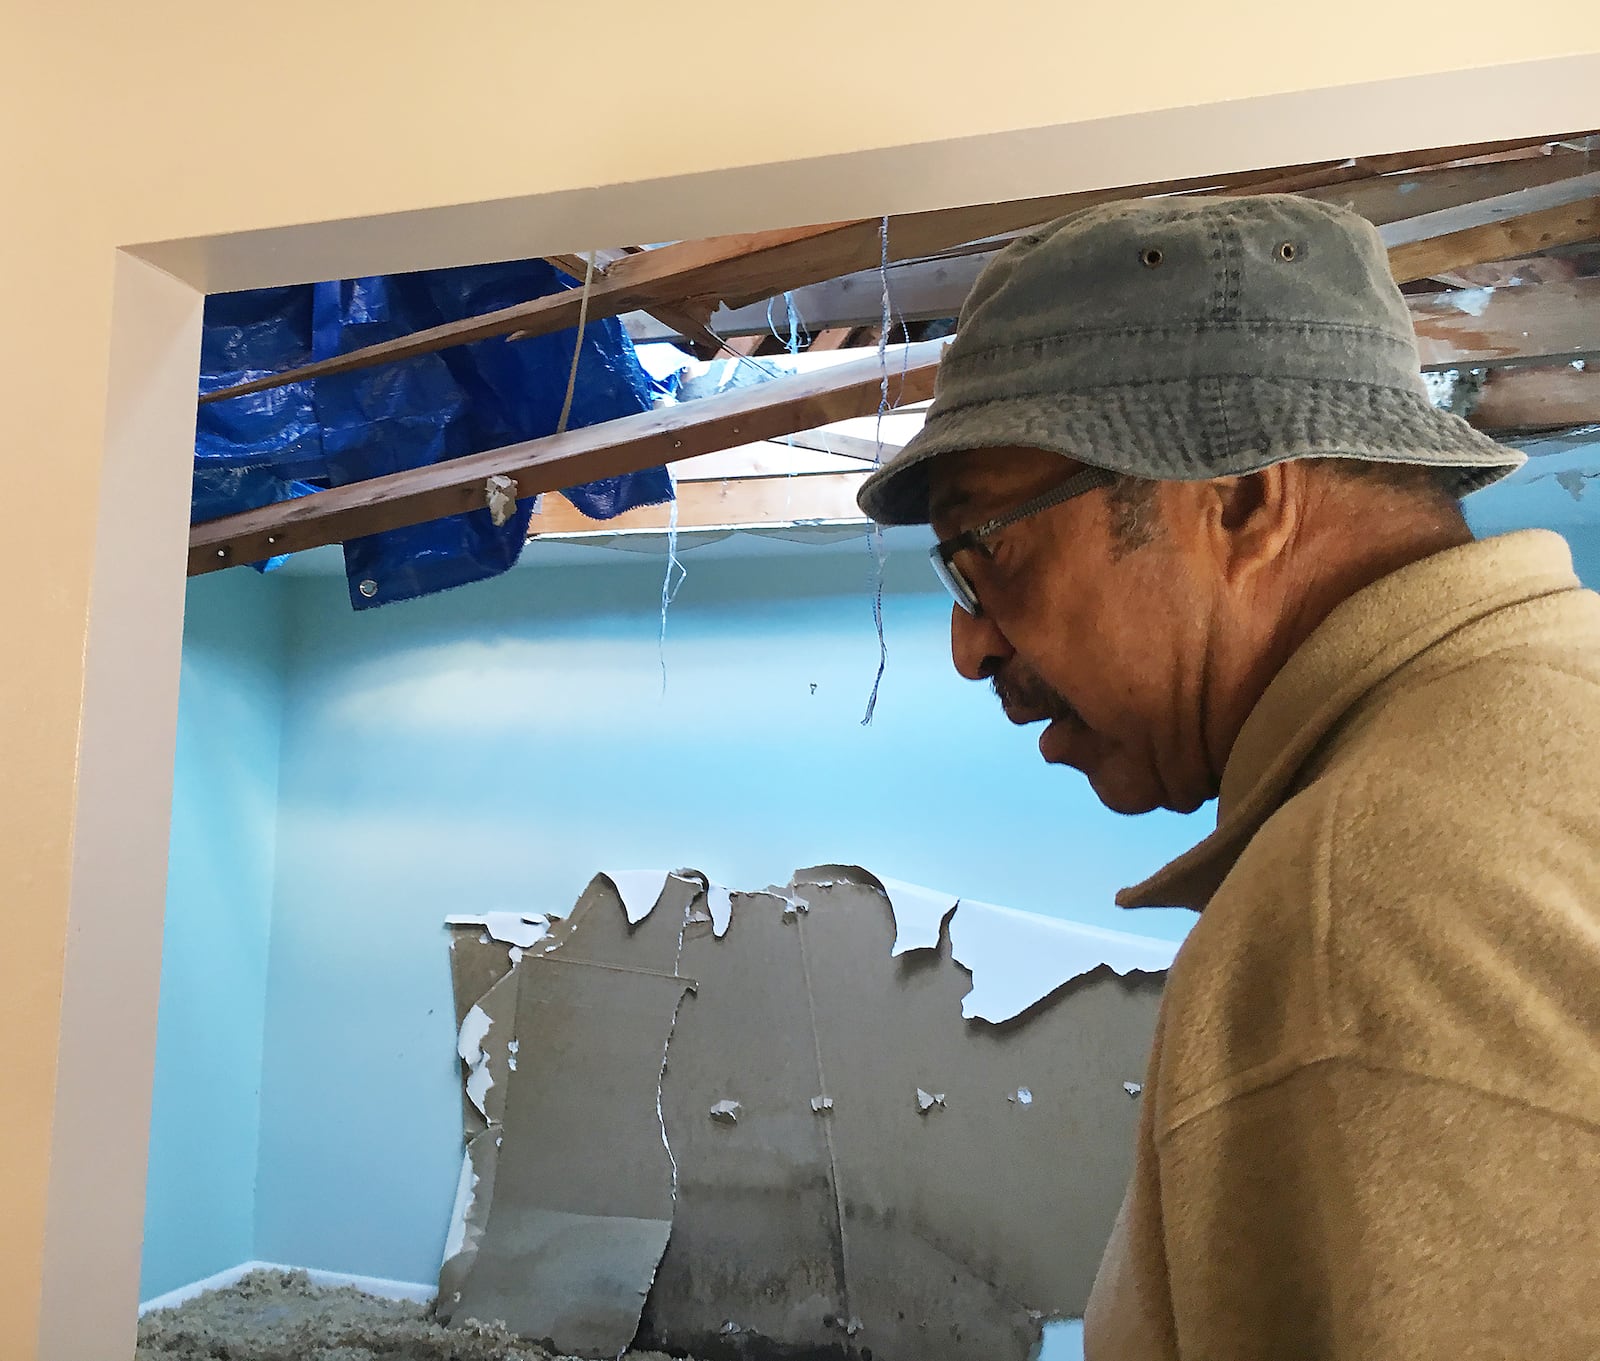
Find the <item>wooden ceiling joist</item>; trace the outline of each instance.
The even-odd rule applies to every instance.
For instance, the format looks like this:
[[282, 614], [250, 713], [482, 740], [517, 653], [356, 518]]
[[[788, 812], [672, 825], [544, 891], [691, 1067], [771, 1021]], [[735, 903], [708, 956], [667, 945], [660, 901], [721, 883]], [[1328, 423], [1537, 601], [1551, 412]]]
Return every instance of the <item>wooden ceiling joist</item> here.
[[488, 478], [512, 477], [519, 499], [751, 442], [779, 437], [878, 411], [885, 377], [891, 407], [929, 399], [943, 341], [930, 341], [889, 351], [884, 363], [875, 355], [817, 371], [520, 444], [351, 484], [193, 526], [190, 537], [189, 574], [200, 574], [484, 507]]
[[1423, 368], [1433, 370], [1468, 367], [1548, 364], [1600, 358], [1600, 277], [1574, 281], [1493, 289], [1461, 290], [1408, 298]]
[[[1422, 236], [1495, 225], [1547, 206], [1542, 194], [1584, 191], [1591, 194], [1600, 188], [1600, 157], [1583, 152], [1559, 152], [1548, 156], [1386, 176], [1305, 193], [1309, 197], [1346, 204], [1409, 243], [1416, 232], [1419, 253]], [[954, 317], [977, 277], [996, 252], [992, 251], [916, 260], [890, 267], [889, 277], [891, 301], [895, 317], [910, 322]], [[813, 331], [878, 323], [881, 319], [883, 281], [877, 269], [860, 271], [793, 291], [795, 309]], [[716, 335], [727, 337], [767, 332], [766, 300], [759, 303], [712, 313], [709, 324]], [[635, 341], [670, 340], [677, 334], [671, 326], [638, 313], [623, 318]], [[1504, 239], [1487, 232], [1477, 242]]]
[[1600, 369], [1563, 364], [1549, 367], [1492, 370], [1485, 376], [1483, 386], [1469, 417], [1475, 427], [1499, 435], [1600, 426]]
[[1395, 246], [1390, 251], [1390, 266], [1397, 281], [1403, 283], [1432, 278], [1436, 275], [1569, 244], [1600, 238], [1600, 196], [1527, 213], [1448, 234]]
[[[719, 304], [736, 307], [867, 268], [881, 260], [880, 220], [870, 219], [690, 241], [625, 255], [611, 262], [589, 290], [588, 316], [597, 320], [664, 305], [696, 317], [707, 316]], [[1364, 177], [1540, 144], [1542, 138], [1428, 150], [1326, 164], [1201, 177], [993, 204], [969, 206], [898, 215], [888, 220], [888, 251], [891, 261], [919, 258], [1022, 231], [1074, 209], [1127, 198], [1205, 190], [1235, 192], [1265, 189], [1326, 187]], [[203, 404], [324, 376], [358, 370], [493, 337], [547, 334], [576, 326], [581, 302], [578, 290], [429, 329], [203, 395]]]

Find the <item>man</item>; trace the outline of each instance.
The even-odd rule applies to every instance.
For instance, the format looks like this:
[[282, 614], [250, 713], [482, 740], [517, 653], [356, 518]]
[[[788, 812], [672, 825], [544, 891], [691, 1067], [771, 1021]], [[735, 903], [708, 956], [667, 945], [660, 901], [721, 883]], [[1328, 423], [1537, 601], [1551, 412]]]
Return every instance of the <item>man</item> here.
[[964, 309], [924, 431], [862, 488], [861, 506], [881, 523], [932, 523], [935, 566], [953, 594], [952, 655], [962, 675], [992, 684], [1013, 723], [1044, 722], [1040, 754], [1083, 771], [1104, 804], [1126, 814], [1219, 801], [1216, 833], [1118, 901], [1203, 910], [1169, 975], [1143, 1097], [1134, 1173], [1085, 1316], [1088, 1361], [1600, 1356], [1600, 599], [1579, 587], [1563, 540], [1539, 531], [1473, 543], [1457, 499], [1516, 468], [1521, 458], [1429, 406], [1408, 316], [1375, 230], [1355, 216], [1308, 201], [1273, 196], [1230, 200], [1171, 199], [1096, 207], [1017, 241], [982, 275]]

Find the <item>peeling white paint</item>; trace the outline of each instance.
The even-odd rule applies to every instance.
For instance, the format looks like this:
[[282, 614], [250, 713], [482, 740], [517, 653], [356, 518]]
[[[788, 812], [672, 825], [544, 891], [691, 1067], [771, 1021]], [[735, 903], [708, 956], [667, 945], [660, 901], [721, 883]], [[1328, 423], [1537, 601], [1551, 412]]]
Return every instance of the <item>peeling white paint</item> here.
[[493, 1079], [489, 1068], [486, 1054], [469, 1073], [465, 1084], [467, 1095], [479, 1112], [487, 1119], [486, 1100], [489, 1089], [493, 1086]]
[[470, 1067], [476, 1066], [483, 1059], [482, 1042], [492, 1027], [493, 1021], [480, 1005], [474, 1004], [464, 1018], [459, 1031], [457, 1051], [460, 1058]]
[[467, 1095], [481, 1114], [488, 1118], [485, 1101], [493, 1080], [489, 1067], [489, 1057], [481, 1045], [495, 1022], [480, 1006], [475, 1004], [464, 1018], [458, 1037], [457, 1053], [469, 1069], [465, 1085]]
[[834, 1107], [833, 1098], [823, 1095], [812, 1097], [810, 1105], [814, 1113], [825, 1114], [832, 1111]]
[[465, 1245], [466, 1222], [474, 1200], [479, 1179], [472, 1166], [470, 1149], [463, 1153], [463, 1161], [442, 1260], [448, 1262], [462, 1251]]
[[717, 1102], [710, 1108], [709, 1115], [714, 1120], [731, 1125], [736, 1123], [742, 1111], [742, 1105], [737, 1101], [725, 1099]]
[[731, 903], [732, 891], [720, 885], [709, 885], [706, 891], [706, 899], [714, 936], [720, 938], [726, 934], [731, 923], [732, 910]]
[[889, 878], [879, 879], [885, 891], [896, 924], [896, 937], [891, 953], [895, 957], [916, 949], [935, 949], [939, 945], [942, 922], [957, 906], [958, 899], [953, 895]]
[[1019, 1088], [1006, 1099], [1012, 1103], [1023, 1106], [1030, 1106], [1033, 1101], [1033, 1095], [1030, 1088], [1024, 1086]]
[[508, 1067], [511, 1072], [517, 1071], [517, 1058], [520, 1047], [520, 1041], [515, 1038], [507, 1042]]
[[919, 1111], [926, 1116], [935, 1106], [946, 1107], [945, 1093], [931, 1093], [919, 1087], [916, 1092], [916, 1098]]
[[526, 914], [504, 911], [481, 914], [453, 914], [446, 917], [446, 924], [450, 926], [482, 926], [485, 934], [479, 939], [486, 944], [492, 939], [524, 950], [549, 935], [550, 919], [547, 914]]
[[1123, 1083], [1123, 1090], [1131, 1097], [1138, 1097], [1142, 1092], [1142, 1084], [1129, 1081]]
[[670, 871], [648, 870], [639, 871], [605, 872], [605, 877], [612, 883], [621, 898], [629, 925], [636, 925], [649, 915], [659, 900], [671, 875]]
[[963, 1016], [999, 1023], [1016, 1017], [1067, 982], [1104, 965], [1120, 976], [1136, 971], [1158, 973], [1170, 968], [1178, 945], [1141, 936], [1052, 919], [971, 900], [962, 900], [950, 922], [949, 932], [953, 957], [973, 975], [973, 986], [963, 1000]]

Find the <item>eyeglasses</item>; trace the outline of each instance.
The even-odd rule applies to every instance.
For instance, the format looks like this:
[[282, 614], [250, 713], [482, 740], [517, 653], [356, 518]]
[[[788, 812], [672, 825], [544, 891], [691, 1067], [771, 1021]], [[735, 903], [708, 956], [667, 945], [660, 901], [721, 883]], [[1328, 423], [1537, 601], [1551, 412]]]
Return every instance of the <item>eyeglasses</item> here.
[[980, 549], [987, 540], [1002, 529], [1099, 488], [1113, 484], [1117, 479], [1115, 474], [1100, 468], [1086, 468], [1053, 489], [1029, 500], [1007, 513], [935, 545], [929, 552], [930, 561], [937, 576], [957, 605], [974, 617], [981, 617], [982, 609], [973, 586], [953, 559], [966, 549]]

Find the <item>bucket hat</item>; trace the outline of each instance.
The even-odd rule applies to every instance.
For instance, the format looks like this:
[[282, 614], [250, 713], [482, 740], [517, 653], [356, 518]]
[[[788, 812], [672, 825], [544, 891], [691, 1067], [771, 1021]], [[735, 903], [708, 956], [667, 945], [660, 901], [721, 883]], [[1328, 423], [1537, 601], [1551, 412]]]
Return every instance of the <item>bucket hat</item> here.
[[1488, 485], [1522, 465], [1524, 457], [1431, 405], [1423, 385], [1412, 322], [1375, 227], [1350, 211], [1288, 194], [1227, 198], [1180, 197], [1110, 203], [1084, 210], [1016, 239], [982, 272], [963, 306], [956, 336], [942, 359], [924, 428], [862, 485], [857, 503], [884, 525], [926, 523], [930, 459], [952, 451], [1017, 446], [1051, 451], [1092, 467], [1147, 480], [1197, 480], [1249, 473], [1291, 458], [1338, 458], [1452, 468], [1457, 496]]

